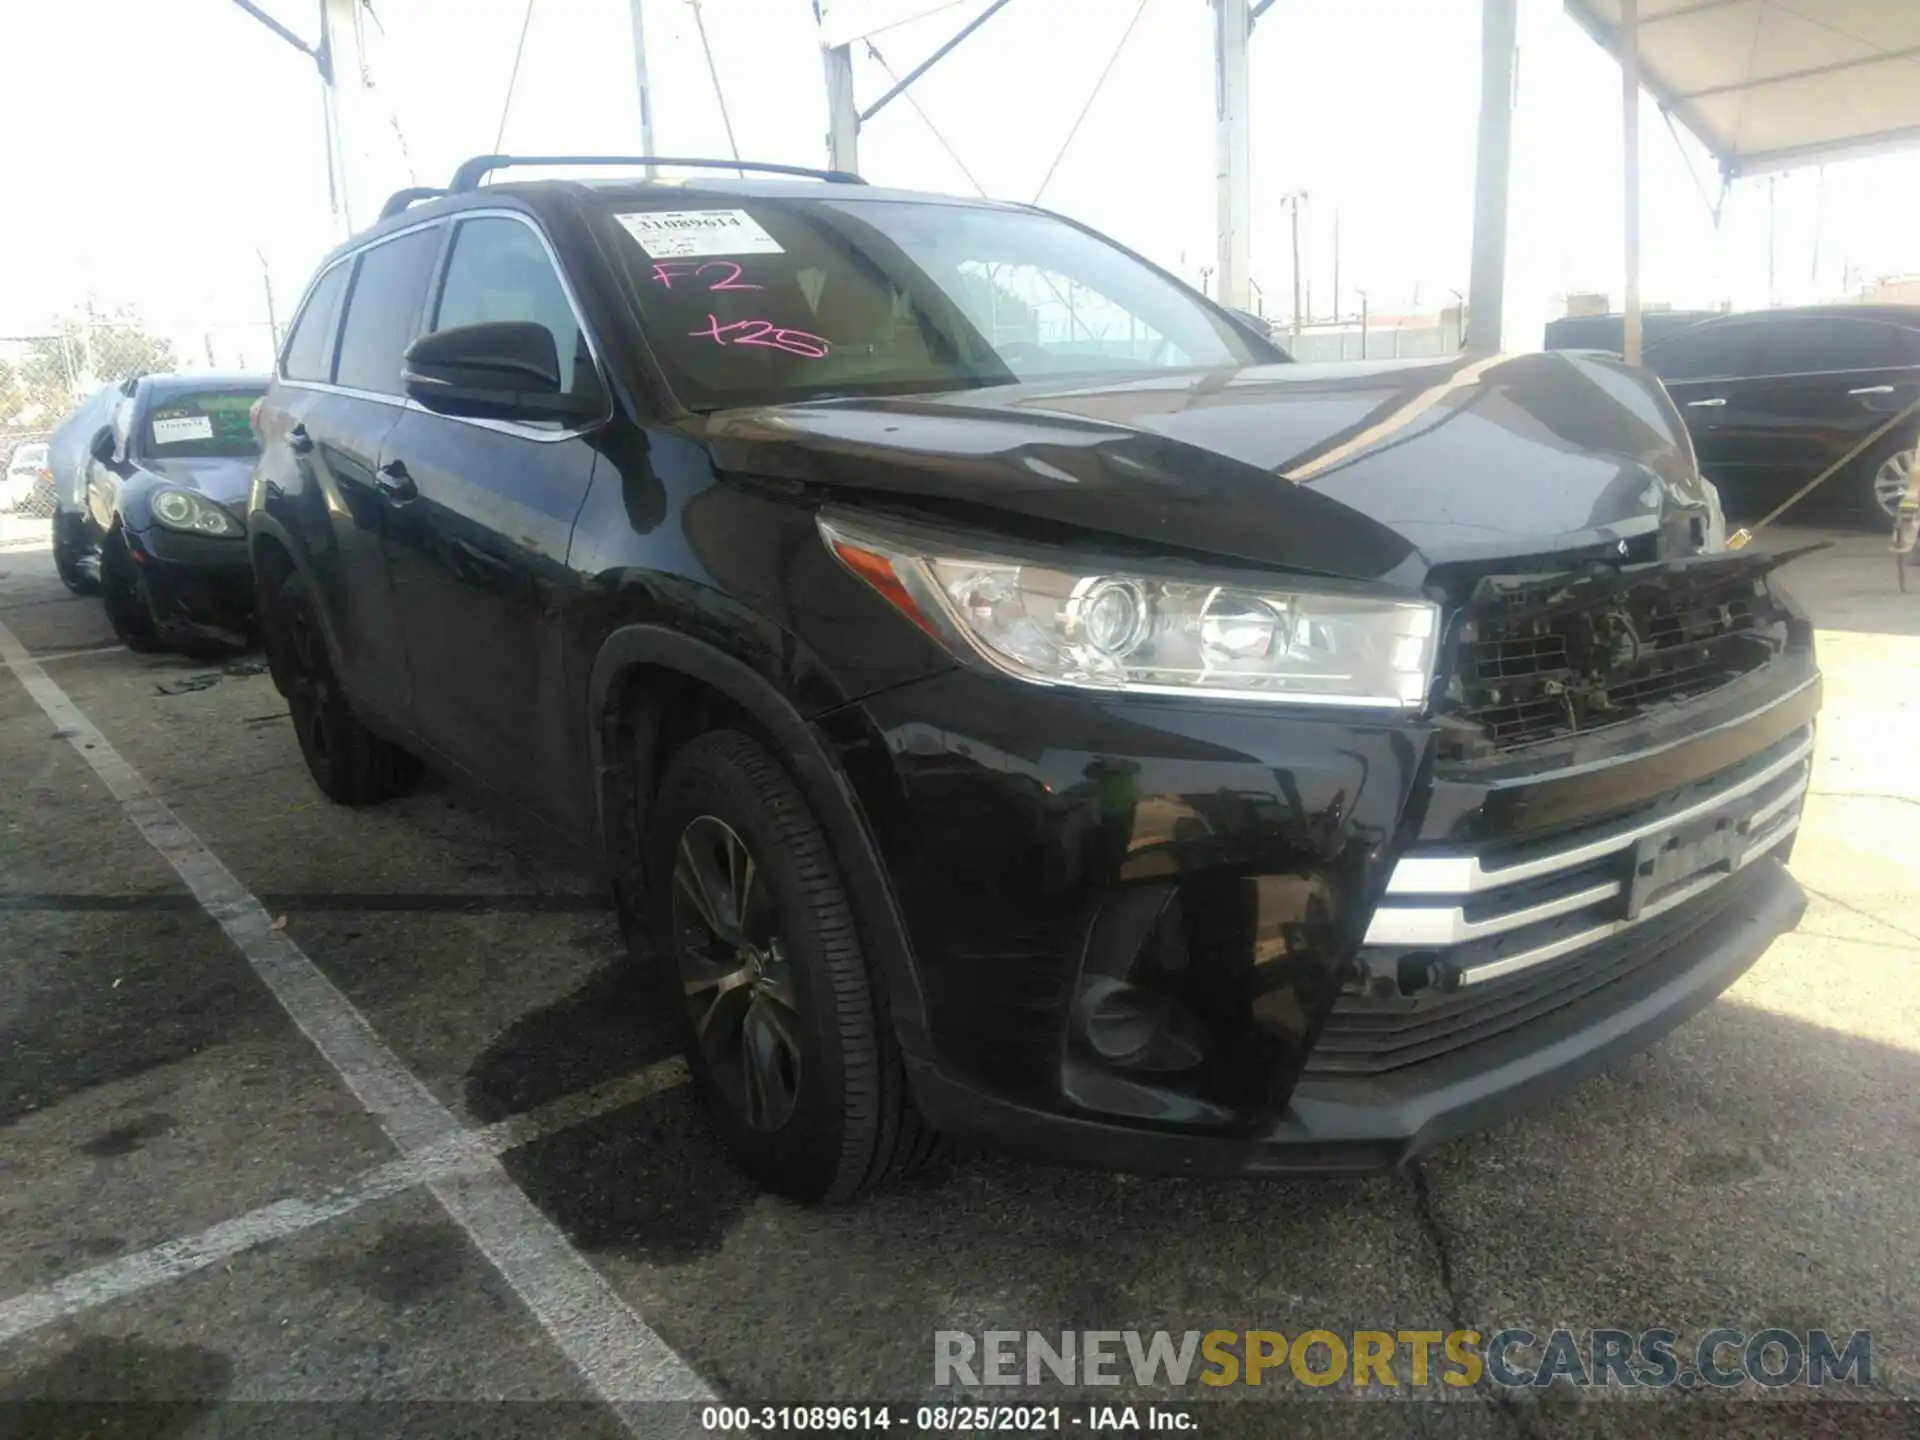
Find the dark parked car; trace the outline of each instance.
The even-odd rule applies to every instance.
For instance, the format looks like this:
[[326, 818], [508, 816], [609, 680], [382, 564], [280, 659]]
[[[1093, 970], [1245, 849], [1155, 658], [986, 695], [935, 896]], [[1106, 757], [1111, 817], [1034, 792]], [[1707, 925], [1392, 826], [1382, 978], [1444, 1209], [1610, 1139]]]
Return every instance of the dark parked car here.
[[[1617, 313], [1596, 315], [1564, 316], [1548, 322], [1544, 328], [1543, 344], [1546, 349], [1595, 349], [1619, 356], [1624, 350], [1624, 315]], [[1642, 348], [1656, 345], [1672, 334], [1714, 317], [1721, 312], [1698, 310], [1655, 310], [1644, 312], [1642, 318]]]
[[92, 459], [90, 446], [101, 428], [112, 425], [116, 404], [132, 395], [134, 379], [103, 386], [62, 420], [48, 439], [48, 466], [52, 473], [54, 500], [52, 510], [52, 546], [56, 568], [62, 580], [74, 594], [90, 594], [98, 591], [98, 554], [87, 533], [87, 472]]
[[178, 649], [211, 653], [248, 644], [253, 622], [253, 587], [243, 508], [259, 448], [249, 413], [266, 391], [262, 376], [146, 375], [121, 387], [109, 419], [91, 437], [80, 533], [67, 563], [78, 577], [96, 566], [106, 614], [118, 639], [134, 650]]
[[[1775, 502], [1837, 462], [1882, 424], [1920, 399], [1920, 306], [1840, 305], [1729, 315], [1688, 328], [1646, 349], [1644, 363], [1662, 377], [1688, 424], [1701, 468], [1733, 503]], [[1920, 418], [1909, 418], [1829, 481], [1817, 498], [1837, 503], [1877, 528], [1891, 525], [1911, 472]]]
[[1103, 1166], [1198, 1171], [1381, 1168], [1592, 1073], [1703, 1007], [1800, 916], [1805, 899], [1784, 865], [1800, 815], [1820, 686], [1808, 626], [1758, 555], [1711, 553], [1709, 507], [1672, 403], [1647, 374], [1576, 353], [1322, 367], [1294, 365], [1202, 295], [1084, 227], [1029, 208], [869, 188], [848, 179], [477, 183], [503, 160], [468, 164], [444, 196], [394, 211], [328, 258], [306, 295], [266, 402], [249, 523], [270, 660], [316, 782], [349, 805], [404, 791], [425, 759], [468, 774], [603, 856], [630, 945], [675, 1013], [719, 1135], [760, 1181], [805, 1200], [845, 1197], [919, 1162], [946, 1131]]

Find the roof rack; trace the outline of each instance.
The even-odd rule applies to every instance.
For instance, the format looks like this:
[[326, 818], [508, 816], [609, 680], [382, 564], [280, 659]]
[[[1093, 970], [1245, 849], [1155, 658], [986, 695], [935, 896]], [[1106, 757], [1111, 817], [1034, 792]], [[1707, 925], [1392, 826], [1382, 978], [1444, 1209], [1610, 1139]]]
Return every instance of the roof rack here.
[[867, 184], [860, 176], [846, 171], [727, 159], [683, 158], [630, 155], [597, 155], [515, 156], [494, 154], [473, 157], [458, 167], [445, 193], [460, 193], [478, 188], [481, 180], [495, 170], [524, 166], [586, 166], [631, 165], [748, 171], [796, 176], [843, 184]]
[[447, 191], [434, 187], [416, 186], [399, 190], [389, 197], [383, 205], [377, 218], [383, 220], [401, 213], [416, 203], [445, 195]]

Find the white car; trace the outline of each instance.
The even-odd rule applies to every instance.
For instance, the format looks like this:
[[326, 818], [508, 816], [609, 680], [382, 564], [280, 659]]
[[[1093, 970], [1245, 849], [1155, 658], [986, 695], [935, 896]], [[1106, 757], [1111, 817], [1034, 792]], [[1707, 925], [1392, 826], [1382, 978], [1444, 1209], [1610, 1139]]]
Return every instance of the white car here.
[[48, 446], [40, 441], [17, 445], [10, 459], [4, 479], [0, 484], [0, 511], [21, 512], [27, 510], [37, 487], [51, 479], [48, 463]]

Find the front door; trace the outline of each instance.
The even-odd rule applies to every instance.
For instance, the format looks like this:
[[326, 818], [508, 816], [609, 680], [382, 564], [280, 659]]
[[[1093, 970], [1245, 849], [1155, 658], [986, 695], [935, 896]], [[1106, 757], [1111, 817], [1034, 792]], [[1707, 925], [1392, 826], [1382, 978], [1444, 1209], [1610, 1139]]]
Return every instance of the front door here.
[[[575, 429], [443, 416], [412, 407], [386, 438], [380, 470], [391, 496], [385, 549], [411, 670], [415, 730], [440, 755], [560, 826], [575, 827], [590, 797], [574, 794], [581, 744], [566, 716], [561, 612], [577, 587], [567, 563], [573, 525], [586, 496], [597, 456], [591, 434]], [[547, 325], [576, 394], [602, 392], [580, 320], [539, 231], [519, 216], [488, 214], [461, 221], [455, 229], [429, 330], [516, 319]]]

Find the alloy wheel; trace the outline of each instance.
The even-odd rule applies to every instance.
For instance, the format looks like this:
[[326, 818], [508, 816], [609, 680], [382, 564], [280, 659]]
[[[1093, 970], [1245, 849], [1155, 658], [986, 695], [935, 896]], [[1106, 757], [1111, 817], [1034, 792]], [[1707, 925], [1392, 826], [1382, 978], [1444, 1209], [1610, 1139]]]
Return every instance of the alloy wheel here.
[[672, 884], [672, 911], [679, 975], [694, 1034], [714, 1081], [740, 1116], [753, 1130], [779, 1130], [792, 1114], [798, 1095], [802, 1064], [799, 1021], [789, 946], [778, 928], [779, 915], [770, 888], [748, 846], [730, 826], [713, 815], [699, 815], [684, 828], [675, 851]]
[[1896, 517], [1901, 503], [1907, 493], [1913, 468], [1915, 451], [1903, 450], [1886, 458], [1876, 471], [1873, 487], [1875, 501], [1890, 520]]

